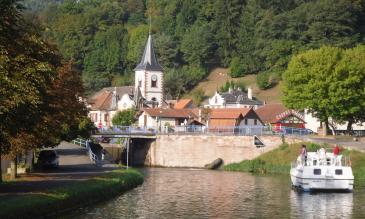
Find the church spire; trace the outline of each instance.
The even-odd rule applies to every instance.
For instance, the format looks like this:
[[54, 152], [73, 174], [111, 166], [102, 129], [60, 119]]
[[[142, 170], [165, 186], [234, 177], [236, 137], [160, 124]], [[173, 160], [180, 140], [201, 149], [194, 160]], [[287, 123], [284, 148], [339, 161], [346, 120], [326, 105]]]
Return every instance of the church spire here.
[[157, 61], [153, 46], [152, 37], [150, 32], [148, 38], [142, 58], [140, 62], [134, 70], [136, 71], [139, 70], [161, 71], [163, 71], [163, 69], [161, 65]]

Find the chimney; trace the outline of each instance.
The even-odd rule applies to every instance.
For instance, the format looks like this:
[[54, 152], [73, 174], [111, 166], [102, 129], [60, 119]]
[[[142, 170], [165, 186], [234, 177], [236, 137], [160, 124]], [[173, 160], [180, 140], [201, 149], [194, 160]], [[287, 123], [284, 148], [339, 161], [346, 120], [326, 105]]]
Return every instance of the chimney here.
[[198, 113], [198, 119], [200, 123], [202, 120], [202, 110], [200, 107]]
[[247, 91], [248, 100], [249, 99], [253, 100], [252, 99], [253, 97], [252, 96], [252, 89], [250, 86]]

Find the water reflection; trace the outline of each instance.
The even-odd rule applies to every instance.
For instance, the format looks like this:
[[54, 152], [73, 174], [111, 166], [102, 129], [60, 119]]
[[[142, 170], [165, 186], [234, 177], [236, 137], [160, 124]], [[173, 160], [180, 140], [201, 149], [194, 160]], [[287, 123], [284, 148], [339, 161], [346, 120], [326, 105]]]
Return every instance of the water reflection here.
[[245, 173], [226, 172], [202, 170], [176, 169], [166, 169], [153, 168], [151, 169], [142, 169], [145, 176], [145, 181], [143, 185], [112, 200], [102, 204], [82, 209], [69, 217], [86, 218], [352, 218], [361, 218], [365, 211], [363, 204], [365, 193], [319, 193], [315, 194], [305, 193], [298, 193], [291, 190], [289, 176], [255, 176]]
[[295, 218], [351, 218], [353, 210], [353, 193], [307, 193], [297, 192], [293, 190], [290, 192], [291, 212], [291, 216]]

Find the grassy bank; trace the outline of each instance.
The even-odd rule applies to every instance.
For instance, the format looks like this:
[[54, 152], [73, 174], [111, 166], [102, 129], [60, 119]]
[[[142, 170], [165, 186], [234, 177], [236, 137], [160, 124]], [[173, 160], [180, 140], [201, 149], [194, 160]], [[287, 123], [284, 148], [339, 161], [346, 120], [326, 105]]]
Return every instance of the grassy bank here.
[[0, 196], [0, 218], [35, 218], [47, 215], [59, 215], [64, 212], [73, 209], [117, 196], [123, 192], [133, 188], [143, 183], [143, 178], [142, 174], [135, 170], [116, 170], [101, 176], [93, 178], [89, 180], [76, 182], [69, 186], [47, 191], [22, 195], [8, 196]]
[[[280, 146], [280, 147], [269, 152], [265, 153], [261, 155], [257, 158], [252, 160], [245, 160], [239, 163], [234, 163], [224, 166], [224, 170], [229, 171], [237, 171], [250, 172], [258, 174], [272, 174], [276, 173], [285, 174], [289, 174], [290, 169], [290, 165], [292, 161], [296, 160], [300, 152], [301, 144], [296, 144], [290, 144], [292, 145], [284, 144]], [[340, 153], [350, 157], [356, 186], [365, 186], [365, 153], [360, 152], [355, 150], [350, 150], [342, 148]], [[317, 151], [321, 147], [330, 147], [327, 145], [320, 145], [311, 143], [307, 143], [307, 151]]]

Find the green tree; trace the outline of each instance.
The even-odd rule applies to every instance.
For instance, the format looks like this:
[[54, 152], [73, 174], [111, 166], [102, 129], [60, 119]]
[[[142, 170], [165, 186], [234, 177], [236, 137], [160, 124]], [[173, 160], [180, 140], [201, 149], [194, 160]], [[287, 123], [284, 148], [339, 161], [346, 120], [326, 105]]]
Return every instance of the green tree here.
[[128, 110], [119, 111], [113, 116], [112, 121], [113, 125], [116, 126], [129, 126], [133, 124], [136, 120], [136, 110], [134, 109], [126, 109]]
[[212, 44], [213, 36], [210, 29], [208, 25], [204, 24], [199, 24], [197, 23], [193, 26], [185, 33], [181, 42], [181, 51], [183, 52], [185, 61], [192, 65], [199, 66], [205, 64], [209, 59], [209, 58], [213, 53], [213, 48], [214, 44]]
[[247, 71], [245, 71], [244, 67], [239, 58], [238, 57], [234, 57], [231, 62], [229, 67], [230, 71], [230, 76], [233, 77], [239, 77], [244, 76]]
[[129, 31], [129, 37], [128, 46], [127, 59], [130, 64], [131, 62], [131, 68], [134, 68], [141, 58], [143, 53], [143, 50], [147, 40], [149, 28], [148, 25], [147, 25], [142, 24], [130, 30]]
[[290, 62], [287, 70], [284, 74], [284, 84], [283, 88], [284, 98], [284, 103], [290, 108], [301, 110], [307, 109], [328, 126], [328, 119], [331, 118], [339, 122], [349, 122], [348, 130], [351, 130], [351, 125], [355, 122], [364, 121], [364, 115], [363, 108], [365, 101], [364, 96], [365, 76], [364, 72], [365, 66], [364, 64], [365, 50], [363, 46], [359, 46], [353, 49], [344, 50], [336, 47], [323, 47], [317, 50], [310, 50], [294, 57]]
[[333, 74], [333, 83], [330, 84], [329, 93], [331, 103], [330, 107], [331, 111], [331, 118], [340, 122], [348, 122], [347, 131], [351, 131], [352, 124], [365, 121], [365, 88], [365, 46], [357, 46], [357, 47], [350, 49], [344, 51], [342, 58], [337, 64]]
[[200, 106], [200, 105], [204, 99], [205, 98], [204, 91], [200, 88], [198, 89], [197, 89], [193, 91], [192, 90], [191, 96], [193, 101], [196, 106]]
[[257, 76], [257, 84], [260, 89], [264, 90], [268, 89], [272, 87], [276, 84], [276, 82], [273, 78], [272, 74], [269, 72], [260, 72]]

